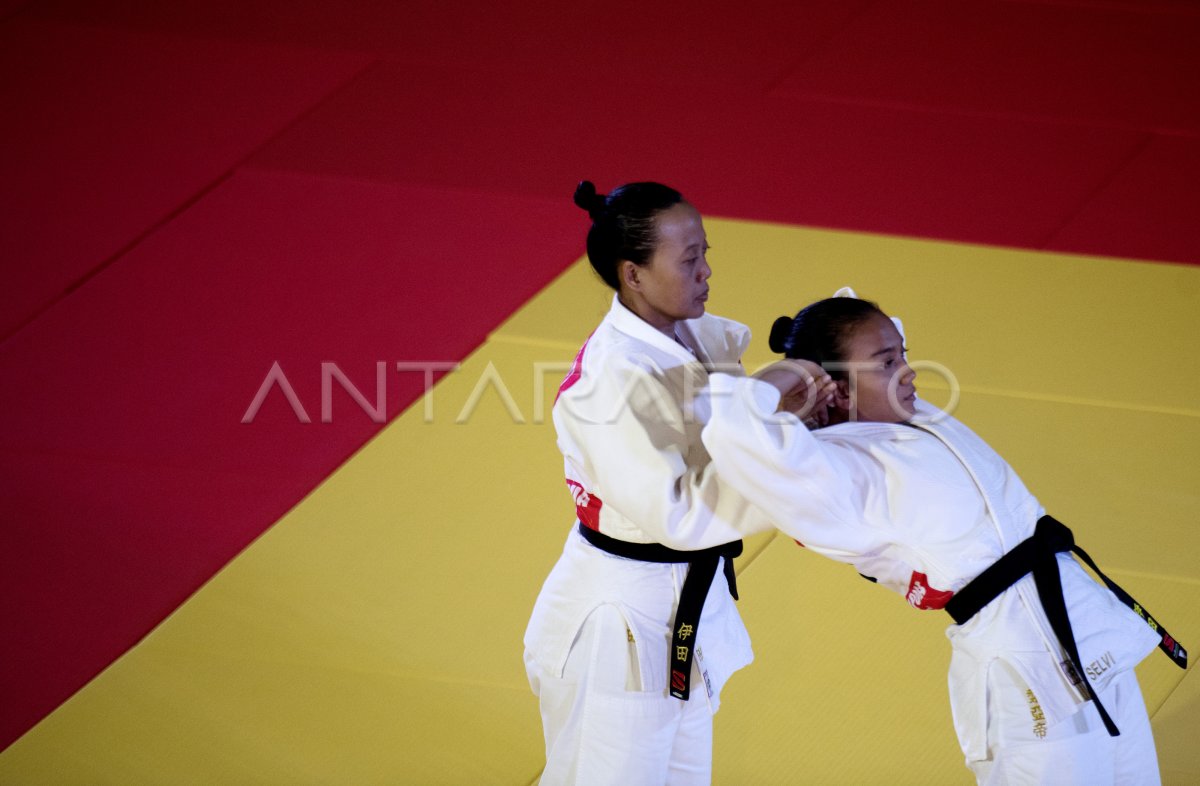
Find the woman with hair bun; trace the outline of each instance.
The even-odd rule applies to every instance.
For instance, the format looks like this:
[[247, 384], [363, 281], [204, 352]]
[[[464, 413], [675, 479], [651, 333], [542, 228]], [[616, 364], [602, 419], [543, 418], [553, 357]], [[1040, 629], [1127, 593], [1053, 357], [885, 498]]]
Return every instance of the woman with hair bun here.
[[524, 639], [527, 673], [541, 707], [546, 751], [543, 784], [707, 784], [711, 781], [712, 721], [725, 680], [752, 659], [749, 638], [733, 602], [737, 595], [731, 559], [741, 553], [741, 538], [774, 526], [712, 472], [700, 436], [704, 415], [694, 404], [712, 371], [741, 375], [740, 357], [750, 341], [749, 330], [741, 324], [705, 313], [709, 290], [708, 243], [700, 214], [674, 189], [652, 182], [629, 183], [603, 196], [587, 180], [578, 186], [573, 200], [591, 217], [586, 253], [597, 274], [615, 292], [609, 312], [578, 353], [553, 406], [553, 418], [576, 516], [562, 554], [539, 593]]
[[[817, 553], [852, 564], [859, 573], [900, 594], [916, 609], [946, 609], [954, 622], [946, 631], [952, 647], [948, 686], [954, 726], [967, 764], [981, 784], [1158, 784], [1159, 776], [1153, 736], [1133, 667], [1157, 646], [1186, 669], [1186, 652], [1139, 604], [1098, 570], [1064, 525], [1046, 514], [1012, 468], [980, 438], [948, 414], [918, 399], [900, 328], [873, 303], [852, 297], [833, 297], [775, 321], [770, 346], [788, 358], [822, 364], [836, 380], [826, 428], [810, 432], [797, 418], [777, 413], [781, 389], [806, 384], [809, 367], [773, 366], [760, 381], [714, 373], [709, 385], [713, 411], [702, 438], [721, 477], [761, 506], [784, 532]], [[1093, 581], [1072, 556], [1073, 551], [1106, 583]]]

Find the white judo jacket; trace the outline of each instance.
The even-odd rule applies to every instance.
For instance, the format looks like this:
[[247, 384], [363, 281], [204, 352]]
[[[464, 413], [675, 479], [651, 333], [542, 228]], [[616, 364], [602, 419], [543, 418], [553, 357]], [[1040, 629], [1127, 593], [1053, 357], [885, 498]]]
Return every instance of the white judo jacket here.
[[[792, 415], [775, 412], [781, 395], [772, 386], [753, 379], [714, 374], [710, 381], [712, 415], [702, 435], [719, 475], [763, 508], [781, 530], [819, 554], [854, 565], [856, 570], [904, 596], [917, 609], [939, 609], [968, 582], [1032, 533], [1044, 510], [1008, 464], [968, 427], [921, 400], [911, 424], [845, 423], [811, 432]], [[986, 676], [994, 659], [1008, 662], [1032, 688], [1050, 726], [1076, 712], [1084, 698], [1061, 665], [1067, 660], [1043, 613], [1032, 576], [1028, 574], [962, 626], [951, 624], [946, 633], [952, 645], [949, 690], [956, 731], [968, 762], [986, 757]], [[1095, 691], [1102, 691], [1115, 675], [1132, 668], [1158, 644], [1158, 636], [1106, 588], [1092, 580], [1070, 554], [1058, 554], [1064, 595], [1086, 676]]]
[[[693, 411], [694, 399], [707, 384], [711, 369], [741, 375], [740, 357], [751, 337], [748, 327], [710, 314], [678, 324], [678, 334], [685, 347], [644, 322], [615, 299], [608, 314], [580, 350], [561, 387], [553, 409], [558, 445], [564, 457], [565, 476], [580, 522], [611, 537], [635, 543], [657, 543], [679, 550], [697, 550], [725, 544], [774, 527], [764, 514], [715, 475], [700, 438], [703, 424]], [[573, 523], [563, 554], [543, 586], [524, 637], [527, 653], [548, 673], [560, 676], [573, 640], [587, 616], [602, 603], [613, 604], [621, 611], [636, 642], [642, 691], [666, 693], [669, 632], [688, 565], [644, 563], [613, 556], [591, 546], [574, 529]], [[719, 570], [708, 594], [701, 619], [696, 660], [714, 710], [721, 687], [730, 674], [753, 660], [749, 639]]]

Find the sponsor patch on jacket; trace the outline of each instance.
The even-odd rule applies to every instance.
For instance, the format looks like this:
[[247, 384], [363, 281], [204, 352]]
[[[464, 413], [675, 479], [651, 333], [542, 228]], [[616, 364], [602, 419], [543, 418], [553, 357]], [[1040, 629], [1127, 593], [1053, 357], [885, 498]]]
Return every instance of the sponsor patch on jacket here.
[[581, 484], [569, 478], [565, 481], [575, 502], [578, 519], [587, 527], [599, 531], [599, 520], [602, 503], [599, 497], [588, 493]]
[[913, 607], [923, 610], [935, 610], [944, 608], [953, 596], [953, 592], [934, 589], [929, 584], [926, 574], [914, 571], [911, 577], [910, 584], [905, 598]]

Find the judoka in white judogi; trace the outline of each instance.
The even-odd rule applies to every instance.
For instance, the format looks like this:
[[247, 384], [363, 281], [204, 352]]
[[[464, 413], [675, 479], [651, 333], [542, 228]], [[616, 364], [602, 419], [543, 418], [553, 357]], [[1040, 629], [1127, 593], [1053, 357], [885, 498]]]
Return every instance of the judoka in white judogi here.
[[[711, 719], [726, 679], [753, 659], [749, 637], [720, 572], [708, 591], [698, 632], [689, 702], [667, 696], [669, 630], [689, 565], [649, 563], [620, 558], [596, 549], [580, 536], [573, 520], [563, 553], [541, 589], [525, 635], [527, 672], [540, 700], [548, 750], [544, 783], [601, 783], [626, 784], [709, 783], [711, 764]], [[710, 368], [738, 374], [740, 357], [750, 339], [747, 327], [709, 314], [679, 324], [677, 342], [643, 322], [614, 297], [611, 310], [582, 348], [554, 406], [553, 417], [578, 520], [612, 538], [635, 543], [659, 543], [681, 551], [708, 548], [773, 528], [770, 520], [712, 473], [700, 437], [701, 423], [692, 415], [692, 400], [707, 383]]]
[[[849, 564], [920, 608], [941, 608], [954, 593], [1029, 535], [1044, 511], [1010, 466], [968, 427], [919, 399], [907, 423], [847, 422], [810, 432], [794, 415], [776, 412], [781, 397], [776, 388], [755, 379], [713, 374], [708, 392], [712, 413], [702, 436], [720, 476], [765, 510], [781, 530], [815, 552]], [[1031, 576], [1026, 575], [966, 623], [946, 630], [953, 649], [948, 685], [954, 724], [966, 761], [981, 783], [1158, 783], [1158, 772], [1152, 736], [1133, 668], [1160, 640], [1147, 625], [1104, 587], [1092, 580], [1069, 554], [1059, 554], [1063, 590], [1087, 678], [1121, 729], [1120, 737], [1110, 738], [1094, 709], [1061, 666], [1066, 658], [1047, 622]]]

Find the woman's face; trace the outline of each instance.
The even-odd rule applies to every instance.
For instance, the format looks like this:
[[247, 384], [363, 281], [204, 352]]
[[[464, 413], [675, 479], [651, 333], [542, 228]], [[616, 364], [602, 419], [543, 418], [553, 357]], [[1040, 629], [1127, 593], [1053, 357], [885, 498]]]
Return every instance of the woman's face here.
[[902, 338], [892, 321], [884, 315], [874, 314], [855, 328], [846, 346], [847, 366], [845, 370], [846, 379], [838, 383], [837, 405], [846, 411], [850, 420], [899, 423], [910, 419], [915, 411], [915, 373], [907, 364]]
[[671, 331], [677, 321], [697, 318], [704, 314], [709, 288], [707, 282], [712, 272], [706, 260], [708, 245], [701, 217], [697, 210], [687, 203], [679, 203], [659, 213], [657, 218], [658, 246], [647, 264], [638, 266], [628, 263], [624, 273], [623, 290], [642, 308], [633, 308], [640, 316], [659, 330]]

